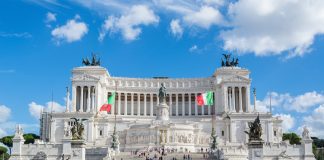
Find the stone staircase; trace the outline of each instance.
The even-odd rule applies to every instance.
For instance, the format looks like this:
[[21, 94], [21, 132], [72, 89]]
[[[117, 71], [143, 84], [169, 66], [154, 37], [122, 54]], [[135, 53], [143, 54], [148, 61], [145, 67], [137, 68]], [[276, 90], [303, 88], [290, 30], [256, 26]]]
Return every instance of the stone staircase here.
[[[116, 160], [145, 160], [145, 157], [141, 157], [133, 155], [132, 155], [128, 152], [123, 152], [113, 158]], [[173, 160], [171, 159], [176, 158], [178, 160], [184, 160], [183, 156], [186, 154], [186, 155], [189, 153], [187, 153], [170, 153], [165, 156], [163, 156], [163, 160]], [[193, 160], [206, 160], [209, 158], [203, 158], [203, 153], [190, 153], [190, 158]], [[157, 153], [151, 153], [148, 157], [153, 159], [151, 160], [158, 160], [158, 158], [154, 159], [154, 154], [156, 154]], [[157, 154], [158, 157], [161, 155]]]

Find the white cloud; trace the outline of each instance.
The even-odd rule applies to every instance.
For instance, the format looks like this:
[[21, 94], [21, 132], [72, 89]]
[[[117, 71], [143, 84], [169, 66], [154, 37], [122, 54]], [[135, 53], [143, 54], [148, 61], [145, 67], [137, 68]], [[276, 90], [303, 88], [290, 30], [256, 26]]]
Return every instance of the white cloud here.
[[51, 22], [55, 22], [56, 20], [56, 14], [49, 12], [46, 14], [46, 21], [47, 23]]
[[17, 33], [12, 33], [0, 32], [0, 37], [9, 38], [31, 38], [32, 36], [31, 34], [27, 32]]
[[[19, 123], [12, 121], [9, 120], [9, 119], [11, 115], [11, 109], [8, 107], [4, 105], [0, 105], [0, 138], [4, 136], [11, 135], [14, 133], [15, 129], [15, 126]], [[39, 125], [37, 124], [26, 124], [22, 123], [21, 125], [24, 129], [26, 132], [24, 133], [30, 132], [37, 133], [39, 130]]]
[[239, 0], [229, 5], [228, 12], [232, 29], [224, 31], [221, 35], [221, 37], [224, 41], [224, 48], [227, 50], [234, 50], [243, 53], [253, 52], [256, 56], [273, 55], [279, 55], [288, 50], [288, 58], [296, 56], [301, 56], [307, 53], [316, 36], [324, 33], [324, 1], [320, 0], [304, 0], [300, 1], [294, 0], [288, 0], [284, 1], [280, 0]]
[[58, 43], [60, 43], [60, 41], [72, 42], [80, 40], [88, 32], [88, 28], [86, 24], [83, 22], [79, 22], [80, 16], [76, 15], [76, 16], [74, 19], [68, 20], [66, 24], [62, 26], [56, 27], [58, 28], [53, 29], [51, 33], [55, 40], [57, 40]]
[[220, 12], [216, 9], [212, 7], [208, 6], [202, 6], [199, 11], [190, 13], [184, 16], [184, 21], [186, 22], [190, 25], [195, 25], [203, 28], [208, 29], [213, 25], [221, 24], [222, 22], [222, 16]]
[[181, 38], [183, 33], [183, 29], [180, 24], [180, 20], [178, 19], [174, 19], [170, 22], [170, 26], [171, 32], [173, 35], [174, 36], [178, 38]]
[[31, 102], [29, 105], [29, 111], [31, 115], [37, 119], [41, 118], [40, 117], [41, 110], [50, 112], [52, 110], [54, 112], [63, 112], [65, 110], [65, 106], [63, 106], [56, 102], [47, 102], [46, 105], [40, 105], [34, 102]]
[[274, 117], [280, 116], [278, 117], [281, 117], [279, 118], [283, 120], [282, 123], [282, 127], [284, 132], [288, 132], [292, 130], [291, 129], [294, 127], [295, 123], [295, 118], [293, 117], [289, 114], [275, 114]]
[[153, 10], [144, 5], [135, 5], [131, 7], [127, 13], [119, 17], [111, 16], [107, 18], [102, 26], [102, 30], [101, 31], [98, 40], [102, 41], [107, 33], [111, 33], [121, 32], [122, 35], [125, 40], [131, 41], [137, 39], [140, 34], [141, 34], [142, 30], [140, 26], [144, 25], [145, 26], [151, 25], [152, 24], [156, 24], [160, 21], [158, 16], [154, 14]]
[[289, 111], [306, 112], [309, 108], [317, 106], [321, 104], [324, 104], [324, 95], [313, 91], [311, 92], [307, 92], [300, 95], [293, 96], [288, 93], [278, 94], [280, 93], [274, 92], [269, 92], [265, 98], [261, 101], [257, 102], [257, 107], [258, 105], [262, 106], [259, 108], [264, 108], [264, 106], [269, 106], [270, 104], [270, 95], [271, 97], [271, 105], [274, 107], [283, 107], [284, 109]]
[[[324, 104], [321, 105], [313, 111], [311, 115], [309, 116], [304, 117], [304, 126], [307, 126], [309, 128], [311, 136], [317, 136], [323, 138], [324, 138], [324, 132], [323, 127], [324, 129], [324, 123], [323, 119], [324, 115]], [[302, 127], [301, 126], [298, 130], [301, 132], [302, 131]]]
[[193, 46], [189, 48], [189, 52], [193, 52], [197, 50], [198, 50], [198, 46], [197, 45], [193, 45]]
[[11, 109], [9, 108], [4, 105], [0, 105], [0, 123], [7, 121], [10, 116], [11, 112]]

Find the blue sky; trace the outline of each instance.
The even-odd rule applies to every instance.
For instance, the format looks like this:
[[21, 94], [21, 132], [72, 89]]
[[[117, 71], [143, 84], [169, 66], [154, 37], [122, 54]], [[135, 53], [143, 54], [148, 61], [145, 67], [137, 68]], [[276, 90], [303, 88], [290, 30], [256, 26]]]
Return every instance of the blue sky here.
[[269, 1], [247, 0], [230, 1], [216, 0], [148, 0], [132, 1], [128, 0], [78, 1], [33, 0], [13, 1], [5, 0], [0, 2], [0, 135], [12, 134], [15, 123], [23, 124], [27, 132], [38, 132], [38, 125], [37, 114], [42, 107], [48, 108], [52, 93], [56, 109], [60, 110], [64, 106], [65, 87], [71, 85], [70, 81], [71, 71], [73, 67], [81, 66], [81, 58], [88, 56], [93, 52], [99, 55], [102, 61], [102, 66], [106, 67], [112, 76], [141, 77], [163, 76], [174, 77], [207, 77], [212, 75], [216, 68], [220, 67], [221, 53], [231, 53], [239, 57], [241, 67], [248, 68], [251, 72], [252, 86], [257, 88], [258, 109], [267, 110], [270, 94], [273, 102], [273, 113], [283, 117], [285, 130], [299, 132], [301, 126], [308, 125], [315, 136], [324, 137], [324, 123], [321, 119], [324, 115], [324, 77], [323, 73], [324, 27], [324, 2], [320, 0], [290, 1]]

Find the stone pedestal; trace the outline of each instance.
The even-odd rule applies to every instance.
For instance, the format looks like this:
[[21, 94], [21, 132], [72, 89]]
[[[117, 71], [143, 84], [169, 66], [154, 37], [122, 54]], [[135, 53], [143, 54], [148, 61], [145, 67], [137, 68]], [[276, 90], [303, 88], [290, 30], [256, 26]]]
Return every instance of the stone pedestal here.
[[157, 108], [157, 115], [156, 120], [160, 120], [164, 121], [169, 120], [169, 106], [164, 102], [162, 102], [162, 104], [161, 102]]
[[302, 139], [301, 142], [302, 147], [304, 151], [304, 160], [315, 160], [314, 153], [313, 155], [312, 148], [312, 144], [313, 140], [309, 138], [310, 139]]
[[71, 140], [72, 142], [71, 138], [66, 138], [62, 139], [62, 148], [63, 146], [62, 151], [62, 155], [64, 155], [64, 160], [68, 159], [72, 157], [72, 151]]
[[248, 144], [248, 153], [249, 151], [248, 158], [250, 160], [263, 160], [263, 143], [265, 143], [261, 140], [251, 140]]
[[72, 155], [71, 160], [85, 160], [85, 145], [84, 140], [73, 140], [71, 141]]

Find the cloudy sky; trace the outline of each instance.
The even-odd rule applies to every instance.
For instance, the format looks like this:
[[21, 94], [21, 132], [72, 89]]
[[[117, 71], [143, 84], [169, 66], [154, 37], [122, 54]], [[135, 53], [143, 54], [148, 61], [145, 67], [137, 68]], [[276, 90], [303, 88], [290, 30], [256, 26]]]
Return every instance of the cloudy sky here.
[[272, 100], [273, 112], [276, 116], [281, 116], [284, 120], [283, 126], [285, 130], [300, 133], [302, 125], [306, 125], [312, 130], [312, 135], [324, 138], [324, 120], [324, 67], [323, 63], [324, 37], [324, 0], [318, 0], [151, 0], [92, 0], [69, 0], [65, 1], [47, 0], [24, 0], [20, 1], [2, 0], [0, 4], [0, 136], [11, 134], [16, 123], [22, 124], [26, 131], [38, 133], [39, 113], [42, 109], [47, 110], [52, 106], [56, 112], [62, 111], [64, 107], [65, 87], [71, 85], [70, 79], [72, 67], [81, 66], [81, 59], [95, 53], [99, 55], [102, 60], [102, 66], [106, 67], [112, 76], [141, 77], [166, 76], [171, 77], [209, 77], [220, 66], [221, 54], [226, 53], [231, 53], [240, 58], [240, 66], [251, 70], [252, 86], [257, 88], [257, 109], [263, 111], [269, 111], [270, 96]]

